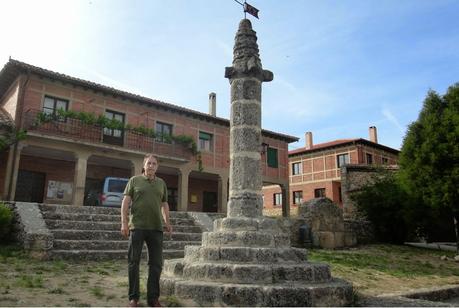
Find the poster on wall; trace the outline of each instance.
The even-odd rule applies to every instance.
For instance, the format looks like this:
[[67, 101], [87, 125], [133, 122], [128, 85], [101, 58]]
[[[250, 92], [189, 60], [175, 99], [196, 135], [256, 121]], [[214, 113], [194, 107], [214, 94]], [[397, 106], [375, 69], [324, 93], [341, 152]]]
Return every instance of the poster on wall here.
[[50, 200], [60, 201], [67, 202], [71, 202], [72, 200], [73, 185], [71, 182], [49, 181], [48, 180], [47, 199]]

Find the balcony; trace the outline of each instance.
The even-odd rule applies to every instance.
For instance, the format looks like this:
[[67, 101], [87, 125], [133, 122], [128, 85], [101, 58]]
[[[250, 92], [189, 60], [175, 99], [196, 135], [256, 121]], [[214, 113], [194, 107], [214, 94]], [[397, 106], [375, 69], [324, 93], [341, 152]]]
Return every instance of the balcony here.
[[44, 122], [37, 124], [37, 116], [42, 112], [39, 110], [28, 110], [23, 115], [23, 128], [30, 132], [38, 133], [43, 135], [59, 137], [78, 143], [83, 142], [91, 143], [95, 145], [109, 145], [113, 148], [126, 149], [138, 151], [142, 152], [155, 153], [156, 155], [182, 159], [191, 160], [193, 154], [190, 148], [182, 144], [174, 142], [168, 143], [157, 142], [154, 137], [147, 136], [130, 130], [121, 130], [105, 129], [101, 126], [97, 124], [87, 124], [78, 119], [58, 117], [48, 122]]

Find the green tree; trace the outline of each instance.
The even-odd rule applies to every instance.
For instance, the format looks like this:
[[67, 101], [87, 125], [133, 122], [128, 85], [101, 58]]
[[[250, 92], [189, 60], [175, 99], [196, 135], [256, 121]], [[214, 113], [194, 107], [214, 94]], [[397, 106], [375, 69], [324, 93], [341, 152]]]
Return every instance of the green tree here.
[[9, 149], [10, 146], [13, 145], [19, 141], [25, 139], [26, 137], [26, 131], [24, 130], [19, 130], [15, 127], [13, 123], [9, 122], [0, 122], [0, 153]]
[[455, 226], [457, 249], [459, 254], [458, 222], [459, 218], [459, 83], [450, 87], [446, 94], [442, 96], [433, 91], [429, 91], [417, 120], [410, 125], [404, 139], [400, 155], [400, 178], [404, 187], [410, 195], [420, 198], [424, 204], [438, 210], [449, 211]]

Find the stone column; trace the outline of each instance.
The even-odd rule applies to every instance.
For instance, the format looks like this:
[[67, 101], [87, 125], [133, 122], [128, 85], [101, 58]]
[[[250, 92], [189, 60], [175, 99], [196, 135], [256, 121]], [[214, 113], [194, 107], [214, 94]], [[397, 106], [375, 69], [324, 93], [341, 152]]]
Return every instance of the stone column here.
[[249, 20], [245, 19], [240, 22], [235, 42], [233, 67], [226, 68], [226, 77], [230, 79], [231, 86], [230, 167], [230, 192], [227, 218], [215, 219], [213, 232], [202, 232], [202, 246], [186, 245], [184, 259], [166, 260], [161, 278], [161, 290], [163, 295], [173, 295], [194, 301], [189, 306], [246, 306], [250, 307], [263, 306], [329, 306], [350, 305], [352, 296], [352, 286], [348, 283], [331, 278], [329, 266], [322, 264], [307, 263], [307, 254], [305, 250], [290, 247], [290, 236], [282, 231], [277, 220], [262, 216], [262, 182], [260, 158], [261, 128], [261, 82], [272, 80], [272, 73], [261, 68], [255, 34]]
[[185, 168], [181, 168], [179, 169], [178, 182], [178, 203], [177, 210], [179, 211], [183, 211], [183, 212], [187, 211], [188, 201], [188, 195], [189, 175], [191, 171], [192, 170]]
[[142, 173], [143, 163], [143, 159], [138, 159], [140, 160], [131, 160], [131, 177], [136, 175], [140, 175]]
[[289, 217], [290, 215], [290, 197], [289, 192], [288, 185], [280, 185], [281, 189], [282, 197], [282, 216], [285, 217]]
[[73, 206], [82, 206], [84, 201], [85, 183], [86, 179], [87, 161], [90, 154], [84, 152], [80, 152], [75, 154], [77, 159], [75, 164], [74, 183]]
[[218, 199], [219, 201], [218, 212], [224, 213], [227, 212], [228, 192], [228, 176], [224, 175], [220, 175], [218, 179]]
[[[14, 153], [9, 153], [12, 155], [9, 155], [8, 160], [8, 164], [10, 161], [10, 156], [15, 156], [13, 157], [12, 158], [12, 164], [9, 170], [7, 166], [7, 171], [6, 176], [8, 177], [7, 181], [9, 181], [8, 190], [9, 200], [13, 201], [15, 198], [16, 187], [18, 178], [18, 174], [20, 161], [20, 158], [22, 150], [25, 146], [24, 144], [20, 143], [18, 143], [16, 148], [16, 152]], [[11, 174], [11, 178], [9, 178], [10, 173]], [[13, 151], [12, 148], [11, 151]]]
[[245, 19], [240, 22], [238, 31], [235, 40], [233, 66], [225, 68], [225, 77], [229, 79], [231, 86], [230, 149], [230, 177], [228, 211], [228, 217], [243, 217], [252, 218], [261, 217], [263, 205], [262, 193], [261, 156], [260, 152], [261, 138], [261, 82], [273, 80], [273, 72], [263, 70], [259, 56], [256, 33], [252, 29], [250, 21]]

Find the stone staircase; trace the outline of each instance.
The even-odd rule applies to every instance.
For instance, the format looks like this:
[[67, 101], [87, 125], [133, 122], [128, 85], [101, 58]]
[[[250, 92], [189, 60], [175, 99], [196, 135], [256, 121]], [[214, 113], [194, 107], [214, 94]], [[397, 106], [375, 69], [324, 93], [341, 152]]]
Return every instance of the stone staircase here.
[[[128, 240], [122, 237], [120, 233], [120, 209], [104, 207], [82, 207], [59, 205], [49, 205], [41, 204], [40, 209], [46, 224], [54, 238], [52, 249], [48, 257], [55, 259], [81, 259], [85, 260], [122, 259], [127, 257]], [[201, 245], [202, 230], [186, 212], [170, 212], [170, 216], [173, 232], [171, 236], [164, 232], [163, 255], [165, 259], [184, 257], [184, 246], [189, 245]], [[147, 248], [145, 246], [142, 253], [146, 255]]]

